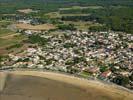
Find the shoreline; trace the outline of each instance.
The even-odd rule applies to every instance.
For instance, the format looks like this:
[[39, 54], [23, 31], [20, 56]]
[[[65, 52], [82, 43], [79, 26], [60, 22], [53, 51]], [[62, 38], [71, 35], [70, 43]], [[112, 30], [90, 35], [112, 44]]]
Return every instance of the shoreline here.
[[[87, 82], [89, 83], [87, 84], [92, 84], [94, 85], [95, 83], [96, 87], [98, 85], [106, 87], [110, 86], [119, 90], [125, 91], [128, 92], [133, 93], [133, 91], [124, 87], [118, 85], [113, 83], [100, 80], [96, 79], [90, 79], [84, 78], [80, 76], [76, 75], [63, 72], [55, 71], [45, 70], [31, 69], [23, 69], [23, 68], [21, 69], [17, 68], [19, 69], [7, 70], [0, 70], [0, 74], [2, 72], [6, 73], [5, 72], [9, 74], [24, 75], [33, 76], [45, 78], [46, 76], [41, 75], [44, 74], [48, 74], [54, 76], [54, 75], [62, 77], [63, 75], [63, 77], [72, 78], [80, 80]], [[55, 80], [51, 77], [46, 77], [51, 79], [53, 80]], [[39, 73], [35, 75], [34, 73]], [[64, 80], [59, 80], [62, 81]], [[59, 81], [58, 79], [57, 81]]]
[[[132, 93], [133, 93], [133, 90], [131, 90], [122, 86], [115, 84], [111, 82], [108, 82], [97, 79], [84, 78], [84, 77], [77, 75], [64, 72], [56, 71], [49, 70], [43, 69], [44, 70], [40, 69], [35, 69], [25, 68], [27, 69], [23, 68], [14, 68], [10, 70], [0, 70], [0, 74], [2, 72], [11, 73], [12, 75], [15, 71], [15, 75], [16, 74], [24, 75], [29, 73], [26, 72], [33, 72], [34, 73], [35, 72], [40, 73], [41, 71], [42, 75], [44, 73], [49, 73], [61, 75], [74, 78], [76, 79], [76, 78], [80, 80], [86, 81], [94, 83], [97, 83], [99, 86], [99, 84], [103, 86], [110, 86], [117, 89], [124, 91], [126, 91]], [[27, 76], [33, 76], [42, 77], [34, 74], [31, 74]], [[19, 73], [17, 72], [21, 72], [21, 74]], [[27, 73], [24, 73], [25, 72]]]
[[[86, 93], [87, 94], [91, 96], [91, 94], [95, 95], [99, 95], [101, 99], [102, 95], [106, 96], [113, 99], [110, 100], [118, 100], [118, 98], [122, 100], [133, 100], [133, 92], [130, 92], [120, 88], [118, 86], [109, 84], [106, 84], [97, 80], [88, 80], [83, 78], [75, 77], [77, 76], [68, 75], [56, 72], [40, 71], [33, 71], [16, 70], [14, 71], [4, 71], [0, 72], [0, 76], [2, 72], [3, 76], [5, 74], [12, 77], [25, 77], [24, 80], [27, 77], [28, 78], [32, 77], [33, 82], [34, 80], [35, 79], [48, 80], [52, 81], [53, 84], [54, 82], [56, 87], [56, 83], [66, 84], [65, 87], [66, 85], [71, 87], [72, 89], [76, 87], [80, 89]], [[7, 89], [5, 85], [5, 89], [2, 91], [4, 91], [8, 89], [8, 79], [5, 83], [7, 84]], [[18, 87], [20, 85], [18, 85], [15, 83]], [[24, 82], [25, 85], [27, 83], [25, 82]], [[23, 84], [23, 81], [22, 82], [21, 84]], [[64, 88], [64, 85], [60, 85], [63, 86]], [[14, 81], [16, 80], [17, 82], [16, 78]], [[28, 79], [27, 81], [29, 81]], [[21, 88], [23, 88], [22, 86]], [[55, 86], [54, 88], [56, 88]], [[36, 85], [35, 86], [36, 88]], [[42, 87], [43, 89], [43, 86]]]

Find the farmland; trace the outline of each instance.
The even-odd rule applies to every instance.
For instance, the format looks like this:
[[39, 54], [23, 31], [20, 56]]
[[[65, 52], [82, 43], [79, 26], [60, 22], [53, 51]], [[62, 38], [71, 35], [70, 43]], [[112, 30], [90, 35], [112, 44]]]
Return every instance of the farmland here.
[[0, 21], [0, 54], [6, 54], [12, 50], [8, 50], [6, 49], [13, 45], [14, 45], [21, 43], [24, 39], [25, 41], [26, 37], [22, 35], [20, 35], [20, 34], [15, 32], [8, 29], [7, 30], [7, 26], [11, 24], [11, 22], [9, 21]]
[[36, 30], [46, 30], [55, 29], [56, 27], [54, 25], [50, 24], [46, 24], [38, 25], [34, 26], [29, 24], [16, 24], [16, 27], [19, 29], [23, 29]]

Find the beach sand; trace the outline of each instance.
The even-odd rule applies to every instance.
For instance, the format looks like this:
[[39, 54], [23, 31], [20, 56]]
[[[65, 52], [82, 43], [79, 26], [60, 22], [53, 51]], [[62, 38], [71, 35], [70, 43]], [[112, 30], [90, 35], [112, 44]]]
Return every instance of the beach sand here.
[[[0, 81], [4, 79], [1, 78], [7, 78], [3, 80], [6, 80], [3, 90], [0, 93], [0, 100], [133, 100], [133, 93], [127, 91], [123, 89], [119, 89], [119, 88], [115, 86], [102, 83], [98, 81], [88, 80], [83, 79], [67, 75], [63, 74], [56, 73], [50, 72], [46, 72], [28, 71], [14, 71], [10, 72], [6, 72], [6, 76], [8, 73], [8, 77], [1, 77], [4, 73], [0, 74]], [[3, 82], [0, 82], [0, 84], [2, 83], [3, 85]]]

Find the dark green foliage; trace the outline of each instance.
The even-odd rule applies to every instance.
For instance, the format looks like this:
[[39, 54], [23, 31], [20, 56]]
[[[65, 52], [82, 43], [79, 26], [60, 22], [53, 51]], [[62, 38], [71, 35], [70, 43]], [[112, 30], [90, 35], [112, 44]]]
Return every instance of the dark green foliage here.
[[62, 19], [64, 21], [80, 21], [78, 20], [85, 21], [92, 21], [96, 19], [93, 15], [93, 17], [89, 15], [83, 15], [85, 16], [80, 15], [82, 16], [63, 16]]
[[108, 6], [109, 5], [120, 5], [131, 6], [133, 5], [133, 1], [131, 0], [0, 0], [0, 13], [13, 13], [15, 12], [16, 14], [16, 10], [26, 8], [28, 8], [40, 10], [44, 12], [55, 11], [59, 8], [62, 7], [68, 7], [80, 5], [81, 6], [96, 5]]
[[[96, 21], [103, 24], [107, 25], [111, 30], [118, 31], [124, 31], [129, 33], [133, 33], [133, 7], [132, 9], [133, 4], [133, 0], [0, 0], [0, 14], [17, 13], [18, 13], [17, 10], [19, 9], [23, 9], [30, 8], [34, 10], [39, 10], [40, 12], [36, 14], [32, 14], [29, 16], [35, 16], [41, 18], [42, 23], [50, 22], [49, 21], [49, 19], [44, 16], [43, 15], [48, 12], [58, 11], [59, 9], [60, 8], [76, 6], [92, 6], [101, 6], [104, 8], [96, 9], [88, 9], [90, 8], [82, 9], [75, 9], [65, 10], [61, 10], [60, 13], [75, 14], [90, 14], [87, 16], [75, 16], [77, 17], [71, 16], [63, 17], [62, 20], [79, 21], [79, 20], [88, 21]], [[59, 22], [53, 21], [51, 22], [53, 23], [57, 23]], [[0, 19], [3, 19], [1, 16], [0, 17]], [[5, 17], [4, 18], [5, 20]]]
[[129, 78], [125, 76], [120, 75], [116, 77], [113, 79], [113, 82], [119, 85], [126, 86], [128, 83], [129, 85]]
[[72, 14], [73, 13], [84, 14], [84, 13], [89, 15], [74, 16], [76, 15], [70, 16], [64, 16], [63, 15], [62, 20], [67, 21], [80, 21], [78, 20], [85, 21], [95, 21], [102, 24], [106, 24], [103, 26], [96, 26], [90, 27], [90, 30], [93, 31], [105, 31], [109, 29], [116, 31], [124, 31], [128, 33], [133, 33], [133, 8], [131, 7], [124, 7], [126, 6], [120, 7], [114, 6], [110, 6], [108, 7], [104, 7], [100, 9], [76, 9], [62, 10], [61, 13], [68, 13]]
[[64, 24], [60, 24], [62, 25], [58, 25], [58, 28], [62, 30], [69, 30], [73, 31], [76, 30], [76, 29], [73, 24], [66, 25]]
[[72, 48], [76, 46], [76, 44], [72, 43], [66, 43], [65, 45], [64, 43], [64, 48]]
[[29, 42], [34, 44], [38, 43], [36, 44], [45, 45], [48, 41], [48, 39], [40, 37], [39, 35], [32, 35], [30, 36], [29, 37]]
[[23, 46], [23, 44], [15, 44], [6, 48], [8, 50], [14, 48], [19, 48]]
[[104, 72], [108, 70], [108, 67], [106, 66], [101, 66], [100, 68], [100, 72]]
[[133, 73], [132, 73], [129, 78], [130, 78], [131, 81], [133, 81]]
[[71, 74], [74, 74], [79, 72], [80, 71], [76, 68], [74, 67], [70, 67], [70, 65], [67, 69], [67, 72]]
[[105, 26], [91, 26], [89, 29], [89, 31], [94, 32], [107, 31], [109, 30], [109, 28]]
[[74, 63], [75, 64], [86, 61], [87, 60], [83, 57], [74, 57], [73, 61]]

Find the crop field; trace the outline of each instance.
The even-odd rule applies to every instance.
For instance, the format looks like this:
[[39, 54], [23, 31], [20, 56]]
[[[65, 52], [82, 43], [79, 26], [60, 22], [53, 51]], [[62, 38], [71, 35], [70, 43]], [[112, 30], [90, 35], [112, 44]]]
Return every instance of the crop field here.
[[22, 35], [21, 35], [18, 33], [16, 33], [7, 29], [0, 29], [0, 54], [5, 54], [11, 51], [6, 49], [14, 45], [21, 43], [22, 41], [26, 39], [26, 37]]
[[1, 22], [0, 20], [0, 28], [6, 28], [10, 23], [11, 25], [11, 21], [2, 20]]
[[86, 31], [90, 28], [88, 27], [95, 26], [102, 26], [102, 24], [90, 22], [78, 21], [77, 22], [71, 21], [64, 21], [65, 24], [74, 24], [76, 28], [80, 30], [85, 30]]
[[55, 29], [56, 27], [54, 25], [50, 24], [46, 24], [38, 25], [34, 26], [29, 24], [25, 24], [21, 23], [23, 24], [15, 24], [17, 28], [22, 29], [36, 30], [46, 30]]
[[100, 6], [83, 6], [85, 7], [81, 6], [71, 6], [73, 7], [65, 8], [61, 8], [58, 10], [65, 10], [78, 9], [88, 9], [86, 8], [93, 9], [100, 9], [104, 7]]
[[19, 9], [18, 12], [27, 14], [33, 12], [33, 10], [31, 9]]

